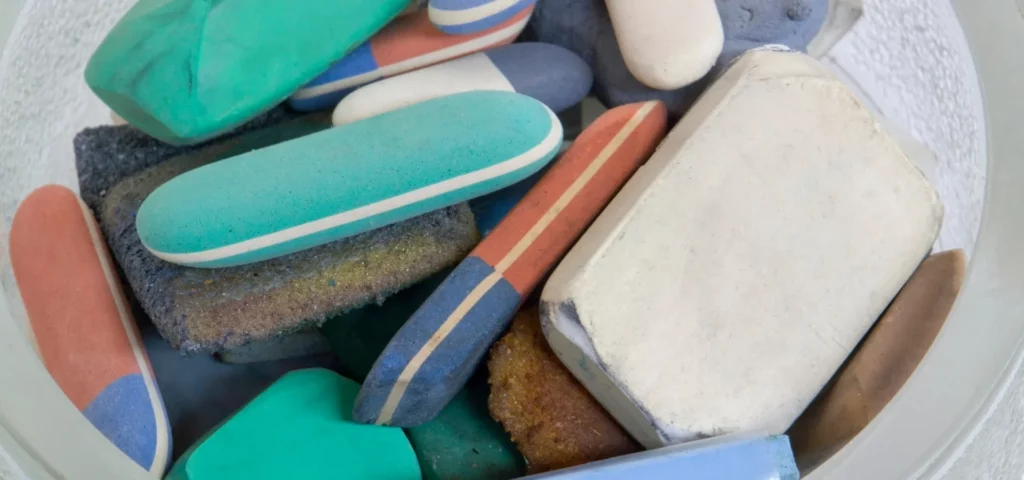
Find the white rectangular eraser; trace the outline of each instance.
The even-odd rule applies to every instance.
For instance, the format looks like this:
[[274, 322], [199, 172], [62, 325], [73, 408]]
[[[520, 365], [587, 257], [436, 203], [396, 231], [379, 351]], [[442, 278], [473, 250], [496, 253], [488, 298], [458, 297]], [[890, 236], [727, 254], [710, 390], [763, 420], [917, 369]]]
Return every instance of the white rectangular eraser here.
[[629, 181], [553, 273], [542, 294], [544, 332], [561, 360], [632, 435], [649, 448], [736, 432], [782, 434], [831, 377], [928, 252], [939, 231], [943, 210], [932, 186], [841, 81], [811, 57], [795, 52], [751, 51], [733, 63], [677, 125], [645, 166]]

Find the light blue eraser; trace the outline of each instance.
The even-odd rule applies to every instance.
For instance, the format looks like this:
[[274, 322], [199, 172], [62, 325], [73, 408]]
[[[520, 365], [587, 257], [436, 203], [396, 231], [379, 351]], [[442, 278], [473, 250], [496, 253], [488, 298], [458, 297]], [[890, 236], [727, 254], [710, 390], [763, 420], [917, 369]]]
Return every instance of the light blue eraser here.
[[800, 476], [787, 436], [783, 435], [764, 437], [738, 434], [718, 437], [661, 448], [615, 458], [548, 473], [526, 477], [533, 480], [620, 480], [624, 479], [667, 480], [798, 480]]

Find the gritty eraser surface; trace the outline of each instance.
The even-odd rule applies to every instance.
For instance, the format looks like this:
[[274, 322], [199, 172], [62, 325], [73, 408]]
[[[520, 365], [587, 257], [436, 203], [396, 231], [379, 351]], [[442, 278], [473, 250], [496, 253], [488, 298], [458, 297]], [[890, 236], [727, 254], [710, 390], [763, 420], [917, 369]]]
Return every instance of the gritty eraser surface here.
[[931, 186], [844, 85], [816, 61], [800, 53], [759, 51], [746, 54], [733, 64], [672, 131], [648, 163], [627, 184], [553, 273], [542, 295], [546, 335], [559, 357], [631, 434], [648, 448], [734, 432], [782, 433], [817, 394], [927, 254], [940, 228], [943, 208]]

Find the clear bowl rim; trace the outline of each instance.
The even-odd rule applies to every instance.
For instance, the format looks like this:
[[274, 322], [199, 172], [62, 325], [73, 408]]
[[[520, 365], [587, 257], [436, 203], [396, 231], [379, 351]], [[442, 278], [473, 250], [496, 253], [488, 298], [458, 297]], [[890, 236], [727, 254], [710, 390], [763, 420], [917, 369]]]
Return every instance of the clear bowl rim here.
[[[1019, 78], [1024, 78], [1024, 57], [1011, 55], [993, 45], [1024, 45], [1024, 21], [1021, 0], [950, 0], [967, 37], [982, 89], [988, 149], [985, 201], [982, 222], [965, 285], [950, 316], [926, 357], [898, 395], [861, 434], [807, 477], [811, 479], [882, 479], [931, 478], [943, 475], [1002, 401], [1024, 362], [1024, 294], [1024, 257], [1015, 246], [1024, 244], [1024, 220], [1015, 207], [1024, 204], [1024, 191], [1018, 185], [1024, 177], [1024, 163], [1015, 160], [1024, 147], [1024, 95], [1020, 94]], [[0, 462], [34, 479], [71, 478], [140, 479], [152, 478], [109, 442], [69, 403], [35, 357], [11, 318], [5, 294], [0, 297], [0, 385], [17, 387], [0, 389]]]

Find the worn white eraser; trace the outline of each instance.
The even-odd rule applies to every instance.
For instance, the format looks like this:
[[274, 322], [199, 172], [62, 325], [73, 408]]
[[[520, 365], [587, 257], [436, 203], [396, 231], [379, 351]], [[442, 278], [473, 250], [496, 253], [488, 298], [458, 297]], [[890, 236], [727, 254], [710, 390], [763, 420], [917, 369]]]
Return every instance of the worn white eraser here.
[[709, 72], [721, 53], [724, 42], [723, 27], [715, 0], [605, 0], [616, 37], [627, 68], [639, 81], [651, 88], [663, 90], [674, 90], [695, 82]]
[[782, 434], [819, 392], [927, 254], [939, 230], [944, 209], [928, 181], [845, 86], [813, 58], [797, 52], [753, 51], [742, 56], [712, 85], [645, 164], [623, 188], [552, 274], [541, 296], [544, 332], [559, 358], [634, 437], [648, 448], [736, 432]]

